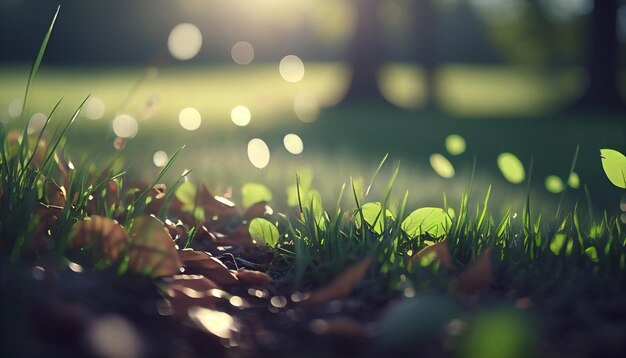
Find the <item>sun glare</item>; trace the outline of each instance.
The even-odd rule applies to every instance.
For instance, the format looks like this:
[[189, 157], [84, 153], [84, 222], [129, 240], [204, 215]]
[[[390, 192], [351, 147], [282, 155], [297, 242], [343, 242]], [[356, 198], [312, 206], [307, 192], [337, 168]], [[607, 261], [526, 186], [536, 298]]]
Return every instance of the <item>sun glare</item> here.
[[234, 62], [240, 65], [246, 65], [250, 63], [254, 60], [254, 48], [249, 42], [241, 41], [234, 44], [231, 50], [231, 56]]
[[234, 107], [231, 112], [231, 118], [232, 122], [238, 126], [246, 126], [250, 123], [251, 119], [251, 113], [249, 109], [247, 107], [239, 105], [239, 106]]
[[182, 127], [187, 130], [193, 131], [199, 128], [201, 123], [201, 115], [198, 110], [192, 107], [186, 107], [180, 111], [179, 116], [179, 122]]
[[263, 169], [269, 164], [270, 158], [270, 154], [269, 149], [267, 145], [263, 140], [256, 138], [249, 141], [247, 151], [248, 157], [250, 161], [253, 166], [259, 169]]
[[280, 62], [279, 67], [279, 71], [283, 79], [288, 82], [295, 83], [300, 82], [303, 78], [305, 73], [305, 69], [303, 61], [297, 56], [293, 55], [288, 55], [283, 58]]
[[112, 126], [113, 126], [113, 130], [117, 137], [124, 138], [130, 138], [135, 137], [138, 131], [138, 124], [134, 117], [127, 114], [119, 114], [114, 120]]
[[173, 57], [179, 60], [190, 60], [198, 54], [201, 48], [203, 39], [200, 30], [195, 25], [188, 23], [182, 23], [175, 26], [170, 33], [168, 39], [168, 49]]

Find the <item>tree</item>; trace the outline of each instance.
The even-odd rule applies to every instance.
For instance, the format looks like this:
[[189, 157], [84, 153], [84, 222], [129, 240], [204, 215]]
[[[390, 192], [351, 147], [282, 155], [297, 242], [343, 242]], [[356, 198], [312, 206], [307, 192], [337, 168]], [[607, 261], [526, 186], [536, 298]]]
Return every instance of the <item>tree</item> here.
[[619, 54], [619, 46], [617, 36], [617, 18], [618, 0], [595, 0], [588, 26], [588, 41], [586, 53], [586, 68], [589, 81], [586, 91], [581, 99], [575, 104], [575, 108], [599, 108], [614, 109], [623, 108], [624, 104], [620, 98], [618, 84], [619, 78], [619, 66], [618, 62]]
[[388, 103], [380, 91], [378, 84], [378, 72], [384, 61], [384, 45], [382, 27], [377, 15], [378, 9], [380, 4], [380, 0], [355, 0], [357, 13], [357, 21], [355, 34], [349, 56], [349, 62], [351, 66], [352, 74], [351, 82], [348, 90], [343, 102], [369, 102]]
[[425, 104], [426, 108], [432, 108], [436, 106], [436, 96], [437, 92], [435, 74], [436, 67], [438, 63], [437, 49], [437, 17], [436, 10], [431, 0], [416, 0], [414, 4], [415, 20], [415, 26], [417, 42], [416, 51], [416, 60], [421, 65], [424, 72], [424, 85], [426, 89], [426, 100]]

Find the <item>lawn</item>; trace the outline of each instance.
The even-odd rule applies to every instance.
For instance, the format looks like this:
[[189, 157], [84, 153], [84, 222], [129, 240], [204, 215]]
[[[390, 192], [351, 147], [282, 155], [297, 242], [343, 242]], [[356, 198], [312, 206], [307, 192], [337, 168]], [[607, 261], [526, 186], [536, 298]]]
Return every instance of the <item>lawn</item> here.
[[[0, 209], [2, 352], [10, 356], [342, 356], [418, 355], [453, 357], [607, 356], [625, 350], [626, 240], [623, 218], [623, 187], [617, 174], [607, 177], [599, 149], [610, 148], [624, 152], [625, 128], [619, 114], [606, 112], [570, 113], [562, 110], [580, 91], [580, 75], [576, 69], [549, 74], [511, 68], [446, 65], [438, 72], [441, 110], [421, 110], [413, 105], [423, 96], [419, 68], [396, 64], [385, 68], [381, 84], [386, 97], [401, 108], [372, 104], [336, 106], [347, 85], [346, 68], [336, 64], [307, 64], [304, 80], [294, 85], [282, 80], [274, 64], [242, 68], [223, 66], [148, 69], [132, 68], [41, 68], [24, 121], [15, 118], [15, 99], [21, 97], [29, 71], [18, 67], [0, 69], [0, 95], [3, 129], [23, 128], [31, 114], [48, 111], [65, 96], [44, 135], [49, 145], [35, 149], [37, 130], [23, 137], [2, 131]], [[121, 112], [136, 118], [139, 132], [119, 149], [114, 147]], [[179, 113], [186, 107], [196, 108], [202, 119], [197, 129], [185, 130], [179, 123]], [[231, 119], [231, 109], [241, 105], [250, 109], [251, 123], [238, 127]], [[63, 128], [88, 93], [93, 96], [65, 134], [50, 129]], [[295, 146], [283, 143], [286, 134], [297, 134], [304, 144], [301, 155]], [[268, 153], [249, 149], [251, 139], [262, 139]], [[611, 166], [623, 168], [619, 153], [615, 155]], [[154, 157], [163, 150], [167, 159]]]

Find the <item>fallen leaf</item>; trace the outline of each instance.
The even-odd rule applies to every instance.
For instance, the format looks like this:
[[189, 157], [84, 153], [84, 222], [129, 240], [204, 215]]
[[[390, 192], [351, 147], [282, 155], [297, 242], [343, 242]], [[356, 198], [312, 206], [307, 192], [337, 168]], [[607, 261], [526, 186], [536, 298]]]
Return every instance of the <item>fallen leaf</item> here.
[[60, 207], [64, 207], [66, 200], [67, 196], [65, 187], [56, 185], [53, 181], [49, 181], [46, 186], [46, 190], [47, 204]]
[[206, 255], [206, 258], [202, 259], [197, 257], [191, 260], [185, 261], [185, 269], [187, 273], [194, 274], [200, 274], [210, 279], [221, 286], [232, 286], [238, 284], [238, 278], [217, 258]]
[[202, 251], [187, 249], [183, 250], [181, 250], [177, 251], [180, 260], [185, 264], [188, 262], [193, 261], [199, 261], [208, 259], [212, 256], [209, 253]]
[[266, 201], [262, 201], [254, 204], [247, 209], [245, 213], [244, 217], [249, 223], [253, 218], [263, 217], [266, 215], [271, 215], [273, 212], [272, 208], [268, 205]]
[[308, 298], [301, 302], [304, 307], [313, 307], [325, 304], [331, 301], [348, 297], [352, 292], [355, 286], [362, 280], [371, 264], [373, 258], [369, 257], [366, 257], [346, 270], [328, 285], [312, 292]]
[[267, 286], [271, 284], [273, 280], [270, 276], [265, 273], [258, 271], [249, 270], [243, 269], [239, 269], [241, 270], [236, 271], [236, 275], [241, 285], [254, 287], [258, 288], [262, 288]]
[[493, 279], [492, 254], [493, 248], [489, 247], [473, 261], [465, 271], [458, 278], [456, 282], [456, 291], [460, 294], [470, 295], [476, 293], [489, 287]]
[[153, 216], [142, 215], [134, 219], [133, 225], [130, 231], [129, 269], [133, 272], [138, 273], [143, 273], [153, 277], [170, 276], [180, 273], [182, 263], [179, 258], [172, 238], [162, 222]]
[[182, 318], [187, 317], [188, 309], [196, 306], [208, 308], [214, 308], [218, 303], [220, 298], [210, 293], [210, 290], [221, 288], [217, 284], [203, 276], [199, 275], [175, 275], [168, 279], [164, 287], [165, 295], [171, 307], [171, 313], [175, 316]]
[[88, 218], [75, 224], [72, 228], [69, 238], [70, 247], [77, 248], [91, 248], [97, 258], [101, 257], [108, 262], [114, 262], [119, 258], [126, 248], [128, 241], [128, 237], [122, 226], [112, 219], [96, 215], [93, 215]]
[[424, 260], [438, 260], [446, 268], [450, 270], [454, 270], [455, 268], [452, 257], [450, 254], [448, 245], [447, 240], [443, 240], [425, 248], [421, 250], [411, 257], [410, 262], [413, 265], [418, 265]]

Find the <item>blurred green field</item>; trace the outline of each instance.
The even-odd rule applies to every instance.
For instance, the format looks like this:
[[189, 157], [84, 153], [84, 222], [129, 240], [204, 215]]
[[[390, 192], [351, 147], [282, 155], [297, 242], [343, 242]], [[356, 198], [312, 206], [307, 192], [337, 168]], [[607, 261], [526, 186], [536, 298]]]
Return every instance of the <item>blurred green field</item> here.
[[[441, 67], [437, 74], [441, 111], [418, 110], [424, 94], [420, 69], [406, 64], [389, 65], [381, 73], [381, 86], [387, 98], [400, 108], [370, 105], [334, 107], [347, 88], [349, 73], [343, 65], [327, 63], [306, 64], [306, 74], [300, 83], [288, 83], [282, 79], [276, 65], [258, 65], [251, 67], [220, 66], [161, 68], [67, 68], [43, 67], [35, 83], [29, 114], [48, 112], [60, 97], [65, 96], [57, 118], [67, 118], [88, 93], [102, 101], [105, 110], [101, 119], [91, 120], [82, 115], [70, 132], [67, 154], [76, 163], [94, 160], [103, 163], [120, 154], [113, 146], [112, 119], [119, 113], [127, 113], [138, 119], [138, 135], [128, 142], [121, 155], [129, 172], [141, 177], [152, 178], [160, 171], [153, 163], [153, 153], [163, 151], [170, 155], [184, 143], [186, 148], [170, 174], [169, 181], [185, 169], [194, 169], [190, 177], [194, 181], [208, 181], [218, 193], [233, 185], [235, 200], [242, 183], [256, 181], [269, 185], [279, 206], [286, 202], [285, 188], [295, 183], [295, 170], [309, 168], [314, 174], [314, 186], [321, 191], [325, 200], [334, 202], [342, 184], [348, 182], [351, 176], [366, 181], [385, 154], [390, 153], [390, 163], [402, 162], [396, 196], [409, 189], [411, 206], [442, 205], [444, 191], [453, 205], [468, 188], [475, 158], [476, 170], [473, 188], [478, 196], [483, 195], [488, 185], [494, 185], [494, 208], [520, 208], [525, 199], [526, 184], [509, 184], [501, 175], [496, 165], [497, 154], [508, 152], [516, 154], [527, 168], [532, 160], [532, 198], [537, 207], [547, 210], [555, 209], [561, 196], [547, 192], [543, 183], [548, 175], [555, 175], [566, 181], [575, 147], [581, 145], [576, 171], [593, 196], [597, 209], [618, 210], [620, 192], [603, 177], [598, 148], [614, 148], [623, 151], [626, 142], [623, 123], [618, 114], [603, 113], [559, 114], [582, 90], [582, 76], [577, 69], [548, 73], [506, 67], [449, 65]], [[12, 127], [21, 125], [8, 114], [12, 102], [22, 97], [29, 69], [22, 67], [2, 67], [0, 71], [0, 119]], [[271, 156], [268, 166], [260, 170], [252, 166], [247, 155], [247, 144], [254, 137], [267, 142]], [[430, 167], [429, 156], [439, 152], [449, 159], [456, 172], [452, 179], [442, 179]], [[200, 127], [194, 131], [183, 130], [178, 121], [180, 109], [192, 106], [203, 116]], [[444, 145], [445, 138], [452, 133], [461, 135], [467, 141], [467, 150], [459, 156], [449, 155]], [[236, 126], [231, 120], [230, 111], [240, 104], [251, 111], [251, 123], [244, 127]], [[300, 135], [305, 149], [301, 155], [290, 154], [283, 145], [283, 137], [289, 133]], [[304, 102], [305, 122], [299, 120], [293, 101], [303, 94], [308, 100]], [[388, 164], [374, 190], [383, 191], [393, 168]], [[582, 186], [566, 195], [571, 200], [584, 200]]]

